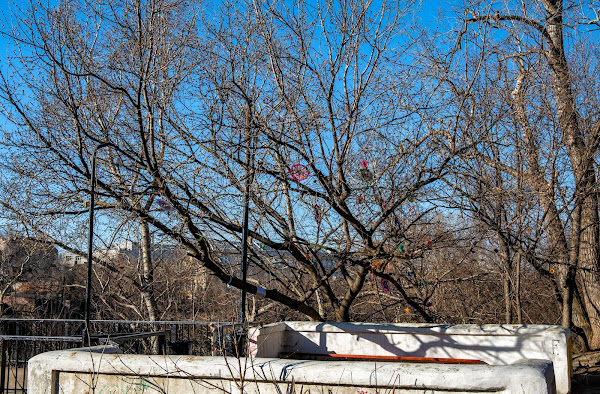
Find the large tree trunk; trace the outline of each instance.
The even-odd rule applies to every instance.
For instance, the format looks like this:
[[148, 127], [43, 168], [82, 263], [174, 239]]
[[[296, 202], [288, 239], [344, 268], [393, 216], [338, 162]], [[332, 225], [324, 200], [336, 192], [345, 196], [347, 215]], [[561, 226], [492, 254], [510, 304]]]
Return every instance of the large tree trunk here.
[[[579, 219], [574, 217], [569, 266], [564, 285], [565, 307], [563, 311], [563, 324], [568, 323], [570, 319], [573, 281], [573, 276], [576, 272], [576, 283], [582, 295], [582, 302], [585, 315], [578, 314], [574, 320], [582, 322], [591, 349], [600, 349], [600, 277], [597, 271], [600, 266], [598, 261], [599, 251], [599, 227], [597, 186], [593, 158], [596, 149], [588, 147], [580, 127], [575, 107], [575, 101], [571, 87], [571, 74], [567, 64], [564, 50], [562, 0], [545, 1], [547, 21], [548, 45], [547, 57], [553, 79], [559, 124], [563, 135], [563, 140], [569, 156], [575, 180], [575, 208], [574, 216], [580, 215]], [[575, 221], [579, 222], [577, 227]]]
[[[568, 254], [569, 248], [563, 225], [560, 218], [559, 210], [554, 199], [554, 188], [552, 182], [548, 182], [544, 177], [544, 170], [542, 166], [534, 130], [529, 123], [522, 89], [527, 70], [521, 69], [517, 79], [515, 88], [512, 93], [515, 115], [523, 130], [523, 143], [525, 150], [525, 156], [527, 164], [525, 176], [528, 184], [532, 186], [539, 200], [544, 214], [550, 247], [548, 252], [558, 264], [555, 268], [558, 283], [565, 283], [568, 271], [569, 258]], [[564, 297], [566, 292], [562, 292], [558, 297], [563, 299], [563, 319], [562, 324], [566, 327], [571, 327], [570, 313], [565, 313], [565, 306], [570, 308], [570, 301]]]
[[521, 261], [522, 257], [520, 254], [516, 256], [516, 262], [515, 285], [515, 310], [517, 318], [517, 324], [523, 324], [522, 318], [522, 314], [521, 293], [520, 294], [521, 286]]
[[[157, 313], [158, 309], [153, 287], [153, 274], [152, 247], [149, 226], [146, 221], [141, 221], [141, 232], [142, 232], [140, 256], [141, 262], [141, 280], [142, 288], [141, 295], [148, 314], [148, 320], [153, 321], [157, 321]], [[157, 337], [151, 337], [151, 346], [154, 354], [158, 354], [160, 349], [159, 348]], [[153, 331], [157, 329], [157, 327], [153, 327]]]
[[504, 299], [505, 307], [505, 316], [504, 320], [506, 324], [511, 324], [513, 316], [512, 313], [512, 295], [511, 280], [512, 266], [511, 262], [510, 249], [506, 243], [500, 238], [500, 243], [502, 254], [501, 258], [502, 260], [503, 273], [502, 276]]

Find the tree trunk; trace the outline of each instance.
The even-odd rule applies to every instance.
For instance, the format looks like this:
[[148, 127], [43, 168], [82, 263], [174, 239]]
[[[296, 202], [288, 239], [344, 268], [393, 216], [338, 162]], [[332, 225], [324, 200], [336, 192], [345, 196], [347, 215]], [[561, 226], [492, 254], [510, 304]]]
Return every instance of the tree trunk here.
[[502, 253], [501, 259], [502, 257], [503, 276], [502, 274], [503, 282], [503, 286], [505, 309], [505, 317], [504, 319], [506, 324], [512, 324], [512, 305], [511, 272], [512, 270], [510, 256], [510, 251], [506, 243], [501, 240], [500, 239], [500, 242]]
[[[516, 116], [523, 130], [523, 141], [527, 166], [525, 175], [528, 184], [531, 185], [539, 199], [543, 210], [550, 243], [552, 248], [549, 252], [554, 256], [553, 260], [558, 263], [555, 269], [558, 283], [564, 283], [568, 275], [569, 258], [568, 254], [569, 248], [563, 225], [560, 219], [559, 210], [554, 199], [554, 189], [553, 184], [544, 178], [544, 170], [540, 163], [540, 157], [534, 130], [529, 123], [522, 90], [525, 77], [525, 70], [521, 69], [517, 79], [515, 88], [512, 93], [514, 107]], [[563, 303], [563, 315], [562, 324], [566, 327], [571, 327], [570, 299], [565, 297], [564, 291], [561, 296]]]
[[521, 281], [521, 261], [522, 257], [519, 253], [516, 258], [516, 260], [515, 287], [514, 291], [515, 295], [515, 309], [517, 317], [517, 324], [523, 324], [522, 317], [522, 309], [520, 293]]
[[[147, 222], [142, 220], [141, 223], [141, 233], [142, 231], [140, 256], [141, 262], [141, 279], [142, 289], [141, 293], [148, 315], [148, 320], [153, 321], [157, 321], [157, 305], [153, 288], [153, 272], [152, 247], [149, 226]], [[158, 337], [151, 337], [151, 346], [153, 354], [158, 354], [160, 349], [159, 348]], [[153, 326], [153, 331], [158, 328]]]
[[[571, 304], [573, 291], [572, 286], [578, 285], [582, 295], [582, 304], [585, 314], [577, 316], [577, 320], [588, 320], [590, 324], [583, 324], [589, 345], [593, 349], [600, 349], [600, 277], [597, 272], [600, 267], [598, 259], [599, 253], [599, 226], [597, 185], [593, 159], [595, 150], [587, 146], [580, 127], [575, 107], [575, 101], [571, 87], [571, 75], [564, 52], [562, 1], [557, 0], [546, 3], [548, 46], [547, 57], [553, 80], [559, 124], [563, 134], [563, 140], [572, 166], [575, 185], [575, 209], [580, 215], [580, 225], [575, 228], [572, 237], [577, 237], [576, 242], [571, 242], [570, 264], [564, 283], [565, 304]], [[571, 305], [564, 305], [563, 310], [563, 324], [570, 323]], [[596, 136], [591, 135], [590, 139], [595, 140]]]

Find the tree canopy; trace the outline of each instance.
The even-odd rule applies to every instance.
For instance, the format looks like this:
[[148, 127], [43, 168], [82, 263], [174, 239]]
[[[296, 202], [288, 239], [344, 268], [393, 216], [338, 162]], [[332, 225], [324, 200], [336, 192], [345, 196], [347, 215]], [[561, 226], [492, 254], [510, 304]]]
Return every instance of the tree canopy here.
[[[505, 321], [521, 320], [520, 279], [527, 269], [551, 279], [551, 292], [562, 306], [563, 324], [581, 326], [591, 347], [600, 347], [598, 316], [598, 211], [596, 153], [600, 133], [595, 75], [598, 67], [593, 15], [583, 6], [567, 6], [558, 1], [466, 4], [437, 26], [422, 24], [416, 2], [373, 3], [359, 0], [310, 2], [224, 1], [216, 5], [174, 0], [100, 1], [85, 0], [46, 6], [34, 3], [15, 11], [2, 35], [16, 44], [0, 77], [0, 101], [9, 125], [3, 139], [1, 185], [4, 218], [32, 236], [75, 252], [83, 250], [92, 153], [99, 144], [108, 144], [97, 153], [97, 185], [101, 239], [107, 243], [141, 227], [185, 248], [194, 262], [224, 283], [264, 299], [262, 310], [282, 306], [314, 320], [347, 321], [371, 316], [352, 308], [371, 299], [387, 320], [386, 311], [410, 309], [424, 322], [438, 319], [430, 301], [442, 284], [465, 281], [464, 264], [477, 265], [488, 259], [498, 263], [505, 300]], [[222, 257], [222, 245], [239, 246], [242, 240], [244, 195], [248, 197], [251, 275], [245, 282], [235, 266]], [[152, 266], [146, 264], [140, 290], [152, 283]]]

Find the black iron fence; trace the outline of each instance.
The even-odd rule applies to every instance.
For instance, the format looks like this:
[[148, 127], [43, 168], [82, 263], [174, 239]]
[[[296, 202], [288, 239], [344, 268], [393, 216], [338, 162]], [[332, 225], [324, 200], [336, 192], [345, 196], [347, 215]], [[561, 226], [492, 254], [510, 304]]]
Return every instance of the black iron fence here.
[[[108, 341], [116, 342], [125, 354], [157, 354], [214, 355], [226, 354], [233, 355], [242, 355], [244, 331], [237, 324], [181, 321], [156, 321], [90, 320], [92, 342], [101, 343]], [[73, 348], [82, 346], [82, 334], [85, 320], [51, 319], [0, 319], [1, 364], [0, 377], [0, 393], [26, 393], [27, 361], [35, 355], [45, 352]]]

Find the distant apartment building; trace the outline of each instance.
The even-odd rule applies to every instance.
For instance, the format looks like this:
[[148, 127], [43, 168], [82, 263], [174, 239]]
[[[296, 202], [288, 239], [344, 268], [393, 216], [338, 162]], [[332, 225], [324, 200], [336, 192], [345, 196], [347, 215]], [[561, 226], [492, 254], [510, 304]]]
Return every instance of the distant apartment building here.
[[[108, 248], [94, 251], [94, 256], [107, 261], [118, 260], [138, 261], [141, 252], [138, 242], [128, 240], [115, 244]], [[181, 247], [176, 245], [162, 244], [157, 244], [152, 247], [152, 257], [154, 260], [159, 259], [176, 259], [181, 253]], [[63, 252], [61, 258], [62, 264], [69, 267], [87, 263], [87, 257], [80, 254], [68, 252]]]
[[77, 254], [70, 252], [65, 252], [61, 254], [61, 263], [65, 266], [71, 268], [78, 265], [82, 265], [87, 263], [87, 258], [78, 254]]
[[102, 250], [98, 250], [96, 253], [100, 256], [105, 258], [126, 257], [133, 260], [133, 259], [137, 260], [140, 254], [140, 250], [137, 242], [131, 241], [130, 240], [117, 243], [107, 249]]
[[[161, 243], [157, 243], [152, 246], [151, 254], [155, 267], [165, 265], [172, 274], [177, 275], [184, 279], [183, 290], [188, 297], [192, 297], [195, 292], [206, 287], [207, 283], [207, 279], [206, 270], [198, 265], [187, 253], [185, 249], [178, 245]], [[109, 248], [94, 250], [94, 256], [101, 259], [120, 271], [126, 272], [131, 269], [136, 269], [141, 255], [141, 250], [138, 242], [128, 240], [122, 242], [116, 243]], [[71, 268], [87, 264], [87, 257], [75, 253], [65, 252], [61, 256], [61, 262], [66, 267]]]
[[[107, 260], [126, 257], [137, 260], [139, 256], [139, 252], [138, 243], [131, 241], [124, 241], [114, 245], [109, 248], [96, 250], [93, 255], [96, 257]], [[64, 252], [61, 257], [62, 264], [71, 268], [78, 265], [82, 265], [87, 263], [87, 256], [83, 256], [80, 254], [69, 252]]]

